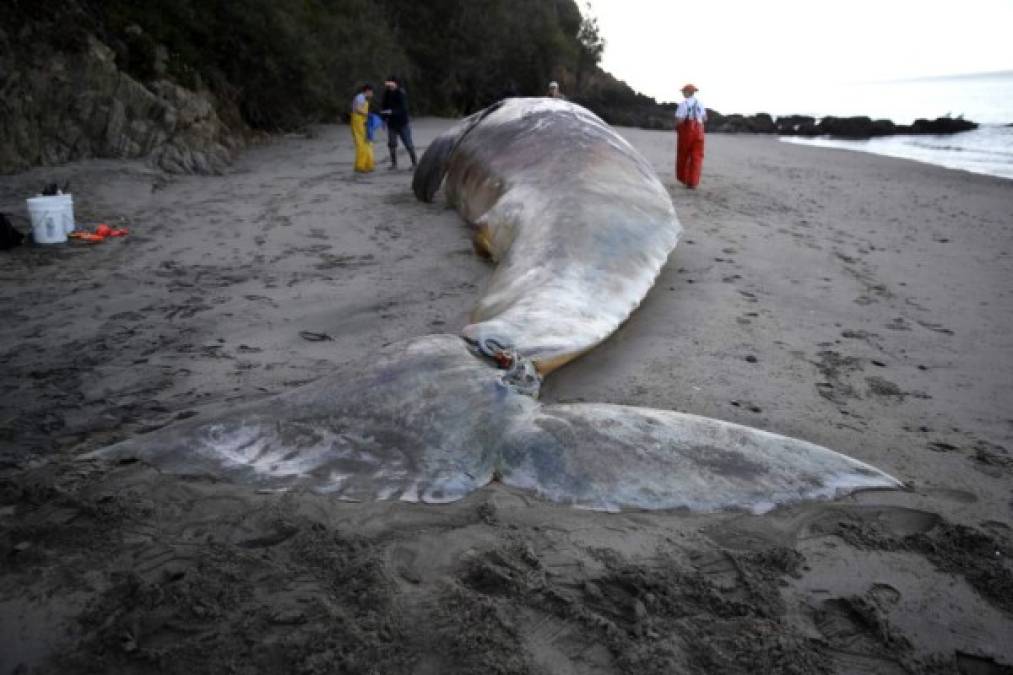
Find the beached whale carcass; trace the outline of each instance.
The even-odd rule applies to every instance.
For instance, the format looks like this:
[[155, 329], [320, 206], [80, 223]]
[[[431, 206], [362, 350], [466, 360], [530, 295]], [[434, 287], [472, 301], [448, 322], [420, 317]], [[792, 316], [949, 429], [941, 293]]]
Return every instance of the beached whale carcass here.
[[577, 105], [546, 99], [510, 99], [461, 122], [430, 145], [414, 178], [417, 197], [430, 201], [445, 179], [448, 198], [475, 228], [476, 247], [499, 263], [462, 336], [429, 335], [391, 345], [364, 364], [349, 367], [291, 392], [237, 409], [213, 412], [100, 451], [98, 455], [138, 457], [170, 472], [209, 474], [262, 487], [311, 489], [354, 500], [391, 499], [437, 503], [454, 501], [495, 479], [554, 501], [601, 510], [683, 508], [700, 511], [736, 508], [759, 512], [801, 500], [831, 498], [857, 489], [899, 486], [897, 480], [875, 468], [817, 445], [726, 422], [667, 411], [606, 404], [542, 404], [536, 399], [541, 376], [599, 343], [618, 327], [645, 297], [681, 230], [667, 195], [646, 161], [602, 121]]

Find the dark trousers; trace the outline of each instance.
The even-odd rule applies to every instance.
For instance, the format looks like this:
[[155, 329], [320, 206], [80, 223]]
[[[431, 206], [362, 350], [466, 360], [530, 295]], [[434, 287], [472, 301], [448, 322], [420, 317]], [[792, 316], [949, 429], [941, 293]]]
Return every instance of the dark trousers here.
[[417, 164], [417, 159], [413, 143], [411, 128], [410, 124], [406, 124], [400, 127], [394, 127], [388, 124], [388, 145], [392, 167], [397, 166], [396, 150], [397, 152], [397, 140], [399, 136], [407, 151], [413, 167]]

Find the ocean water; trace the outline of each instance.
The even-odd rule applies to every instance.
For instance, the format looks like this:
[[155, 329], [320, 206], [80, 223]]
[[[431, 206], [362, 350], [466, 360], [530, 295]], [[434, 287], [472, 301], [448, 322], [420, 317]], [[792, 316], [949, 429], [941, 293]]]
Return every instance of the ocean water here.
[[838, 148], [871, 153], [918, 161], [970, 172], [1001, 177], [1013, 180], [1013, 127], [998, 125], [983, 125], [975, 130], [949, 135], [890, 136], [863, 140], [844, 140], [821, 137], [813, 138], [781, 137], [782, 141], [796, 144]]
[[972, 172], [1013, 179], [1013, 127], [1006, 126], [1013, 123], [1013, 70], [1008, 72], [873, 83], [860, 83], [790, 92], [779, 98], [778, 109], [766, 111], [776, 115], [797, 113], [821, 117], [827, 115], [845, 116], [866, 115], [875, 119], [883, 117], [905, 125], [919, 117], [960, 116], [982, 124], [978, 130], [943, 136], [896, 136], [857, 141], [822, 138], [807, 139], [783, 138], [786, 142], [847, 149], [904, 158]]

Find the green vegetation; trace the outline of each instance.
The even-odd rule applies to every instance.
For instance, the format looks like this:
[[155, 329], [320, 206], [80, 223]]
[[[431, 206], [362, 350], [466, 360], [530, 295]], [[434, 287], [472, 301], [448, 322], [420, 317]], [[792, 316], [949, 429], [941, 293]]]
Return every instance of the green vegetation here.
[[188, 87], [208, 87], [250, 127], [269, 130], [290, 129], [343, 114], [356, 87], [364, 81], [380, 82], [392, 72], [404, 79], [415, 114], [457, 115], [472, 112], [508, 94], [541, 95], [550, 79], [558, 80], [567, 95], [617, 123], [654, 125], [671, 117], [653, 101], [601, 71], [598, 65], [604, 45], [596, 22], [572, 0], [187, 0], [8, 0], [9, 10], [0, 21], [0, 29], [17, 47], [27, 25], [36, 50], [40, 35], [48, 41], [47, 47], [68, 52], [81, 47], [90, 32], [114, 49], [119, 67], [142, 82], [166, 76]]

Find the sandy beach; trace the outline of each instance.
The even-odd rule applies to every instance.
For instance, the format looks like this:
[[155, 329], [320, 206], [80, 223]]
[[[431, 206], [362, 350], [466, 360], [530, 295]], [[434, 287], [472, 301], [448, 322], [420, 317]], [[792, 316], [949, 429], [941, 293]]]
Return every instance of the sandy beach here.
[[[0, 177], [0, 211], [21, 217], [25, 199], [50, 181], [71, 181], [78, 222], [128, 226], [130, 236], [96, 245], [23, 246], [0, 257], [0, 673], [154, 672], [437, 673], [1013, 673], [1013, 185], [1011, 181], [866, 154], [779, 143], [774, 137], [710, 135], [700, 190], [684, 190], [673, 179], [674, 134], [620, 129], [652, 163], [670, 191], [685, 233], [641, 308], [608, 342], [546, 379], [543, 400], [608, 402], [693, 412], [812, 441], [875, 465], [906, 482], [907, 490], [866, 492], [839, 501], [786, 508], [769, 514], [591, 513], [549, 504], [494, 483], [456, 504], [345, 503], [308, 493], [267, 494], [202, 478], [163, 475], [145, 465], [80, 460], [79, 455], [168, 425], [207, 407], [251, 401], [294, 388], [402, 338], [460, 330], [491, 271], [474, 253], [466, 226], [450, 208], [416, 202], [406, 169], [356, 176], [348, 127], [325, 126], [250, 148], [223, 177], [169, 176], [139, 161], [94, 160]], [[414, 125], [421, 149], [451, 121], [425, 118]]]

